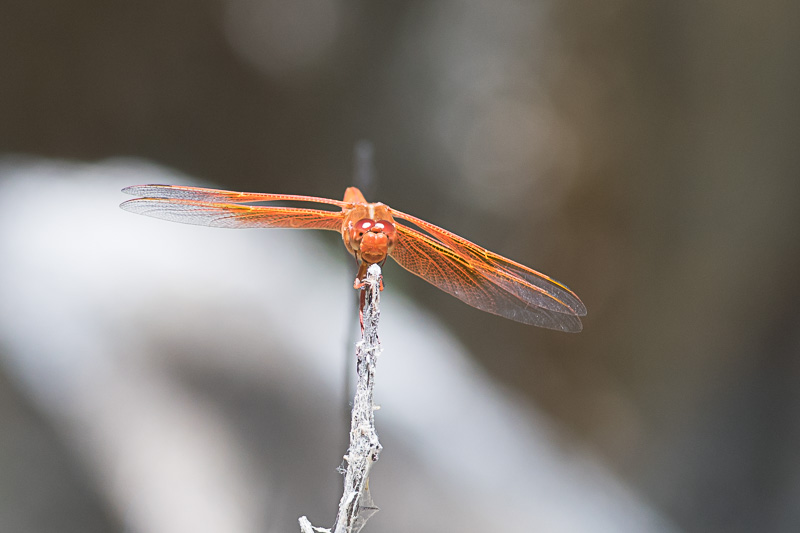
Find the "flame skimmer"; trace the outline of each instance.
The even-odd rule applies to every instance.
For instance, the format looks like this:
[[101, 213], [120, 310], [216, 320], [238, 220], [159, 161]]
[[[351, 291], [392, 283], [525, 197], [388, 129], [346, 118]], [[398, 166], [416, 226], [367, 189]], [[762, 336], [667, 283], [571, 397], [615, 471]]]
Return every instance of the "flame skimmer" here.
[[[579, 317], [586, 314], [586, 308], [577, 295], [556, 280], [492, 252], [437, 226], [379, 203], [368, 203], [356, 187], [347, 188], [343, 201], [296, 195], [249, 193], [170, 185], [141, 185], [124, 188], [122, 192], [141, 197], [120, 204], [123, 209], [136, 213], [182, 223], [229, 228], [276, 228], [321, 229], [340, 232], [346, 248], [356, 259], [359, 265], [356, 287], [372, 263], [383, 264], [388, 255], [404, 268], [442, 290], [476, 308], [523, 323], [562, 331], [577, 332], [583, 328]], [[338, 207], [341, 211], [247, 204], [276, 201], [315, 203]]]

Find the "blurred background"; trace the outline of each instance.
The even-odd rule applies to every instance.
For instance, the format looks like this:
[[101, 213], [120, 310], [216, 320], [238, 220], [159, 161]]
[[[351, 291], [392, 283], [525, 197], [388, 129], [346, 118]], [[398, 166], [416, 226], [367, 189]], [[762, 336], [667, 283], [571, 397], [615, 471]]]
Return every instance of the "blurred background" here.
[[[404, 301], [410, 311], [384, 311], [384, 359], [401, 358], [406, 337], [444, 335], [483, 384], [523, 411], [533, 430], [544, 427], [554, 464], [569, 465], [575, 448], [606, 481], [583, 485], [580, 472], [554, 508], [587, 517], [584, 523], [514, 527], [521, 531], [590, 531], [609, 507], [587, 507], [575, 487], [620, 487], [617, 532], [637, 508], [649, 516], [627, 530], [711, 532], [800, 531], [800, 238], [800, 68], [800, 8], [791, 2], [479, 1], [404, 2], [239, 0], [107, 2], [7, 1], [0, 8], [0, 348], [0, 522], [2, 531], [180, 531], [179, 502], [231, 501], [203, 521], [226, 531], [290, 531], [298, 514], [308, 514], [316, 526], [331, 525], [341, 491], [335, 471], [346, 446], [344, 375], [353, 318], [352, 265], [336, 235], [301, 232], [229, 232], [150, 221], [118, 210], [121, 186], [157, 180], [208, 185], [235, 190], [340, 197], [353, 180], [354, 145], [365, 138], [375, 145], [375, 179], [363, 188], [367, 198], [413, 214], [561, 280], [581, 296], [589, 311], [582, 334], [571, 335], [528, 327], [474, 310], [395, 266], [386, 266], [384, 300]], [[384, 392], [385, 451], [373, 474], [393, 472], [372, 487], [380, 512], [365, 530], [486, 531], [506, 522], [472, 518], [468, 496], [425, 492], [446, 475], [391, 463], [393, 436], [410, 458], [423, 456], [405, 425], [392, 426], [389, 411], [419, 392], [412, 370], [394, 396]], [[143, 473], [162, 474], [175, 464], [174, 480], [193, 480], [178, 491], [159, 481], [176, 521], [153, 518], [152, 501], [127, 490]], [[329, 386], [309, 380], [291, 350], [310, 351], [312, 337]], [[490, 422], [449, 398], [442, 420], [468, 427]], [[500, 483], [487, 491], [518, 510], [542, 493], [505, 494]], [[462, 463], [492, 471], [496, 442]], [[175, 420], [191, 422], [184, 435], [160, 439]], [[531, 440], [520, 440], [520, 457], [540, 453]], [[305, 446], [329, 434], [317, 453]], [[287, 279], [306, 276], [289, 290]]]

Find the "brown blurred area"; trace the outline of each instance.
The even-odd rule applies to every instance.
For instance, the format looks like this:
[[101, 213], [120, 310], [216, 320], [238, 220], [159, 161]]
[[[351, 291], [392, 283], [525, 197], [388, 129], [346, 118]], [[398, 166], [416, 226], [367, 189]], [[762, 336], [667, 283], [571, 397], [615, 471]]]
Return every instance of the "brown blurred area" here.
[[[377, 180], [364, 190], [367, 196], [430, 221], [565, 282], [581, 296], [589, 311], [582, 334], [568, 335], [528, 327], [480, 313], [391, 266], [387, 268], [387, 290], [405, 290], [444, 319], [485, 368], [533, 401], [601, 454], [615, 471], [687, 532], [796, 531], [800, 528], [800, 283], [800, 103], [800, 7], [790, 2], [589, 2], [293, 2], [242, 0], [187, 2], [65, 2], [7, 1], [0, 8], [0, 152], [90, 161], [119, 156], [142, 157], [230, 189], [340, 197], [353, 178], [353, 145], [362, 138], [375, 143]], [[38, 427], [35, 415], [12, 401], [0, 410], [0, 425], [19, 418], [13, 427]], [[0, 397], [7, 398], [14, 387], [3, 378]], [[81, 490], [80, 475], [62, 474]]]

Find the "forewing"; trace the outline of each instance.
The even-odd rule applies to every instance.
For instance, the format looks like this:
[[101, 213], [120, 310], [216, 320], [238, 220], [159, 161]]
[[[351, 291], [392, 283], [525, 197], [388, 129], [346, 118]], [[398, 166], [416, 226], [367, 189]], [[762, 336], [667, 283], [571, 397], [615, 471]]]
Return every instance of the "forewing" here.
[[331, 199], [298, 195], [293, 195], [239, 192], [196, 187], [150, 184], [126, 187], [122, 189], [124, 193], [145, 198], [175, 199], [217, 203], [246, 203], [276, 201], [296, 201], [329, 204], [341, 207], [346, 206], [344, 202]]
[[582, 329], [580, 318], [565, 305], [560, 312], [539, 305], [534, 302], [552, 299], [520, 279], [516, 287], [504, 277], [498, 278], [447, 246], [411, 228], [397, 224], [398, 238], [390, 255], [400, 266], [468, 304], [479, 309], [523, 323], [563, 331], [576, 332]]
[[271, 206], [256, 206], [164, 198], [141, 198], [125, 202], [119, 207], [131, 212], [171, 221], [189, 224], [228, 228], [283, 228], [341, 230], [343, 213], [311, 209], [275, 207]]
[[475, 268], [482, 272], [495, 283], [530, 304], [560, 313], [572, 314], [580, 316], [586, 315], [586, 307], [576, 294], [559, 282], [543, 274], [488, 250], [442, 228], [418, 218], [392, 209], [393, 216], [410, 222], [429, 233], [440, 243], [465, 259]]

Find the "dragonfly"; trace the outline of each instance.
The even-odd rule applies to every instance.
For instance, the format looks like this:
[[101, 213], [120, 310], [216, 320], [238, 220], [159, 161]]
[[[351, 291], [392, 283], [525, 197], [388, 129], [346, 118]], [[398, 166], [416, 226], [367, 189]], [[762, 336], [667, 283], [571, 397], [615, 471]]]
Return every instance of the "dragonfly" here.
[[[358, 270], [354, 286], [358, 288], [371, 264], [383, 265], [388, 257], [413, 274], [475, 308], [522, 323], [567, 332], [579, 332], [582, 328], [580, 317], [586, 315], [586, 308], [578, 296], [563, 284], [543, 274], [488, 250], [438, 226], [380, 203], [368, 203], [357, 187], [347, 188], [342, 201], [311, 196], [238, 192], [185, 186], [152, 184], [127, 187], [122, 192], [139, 197], [120, 204], [122, 209], [135, 213], [181, 223], [226, 228], [284, 228], [329, 230], [339, 232], [348, 251], [357, 260]], [[270, 202], [315, 204], [325, 208], [287, 207], [280, 205], [251, 205]]]

